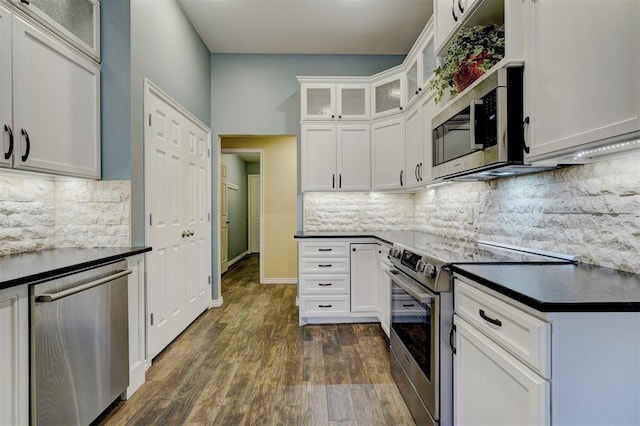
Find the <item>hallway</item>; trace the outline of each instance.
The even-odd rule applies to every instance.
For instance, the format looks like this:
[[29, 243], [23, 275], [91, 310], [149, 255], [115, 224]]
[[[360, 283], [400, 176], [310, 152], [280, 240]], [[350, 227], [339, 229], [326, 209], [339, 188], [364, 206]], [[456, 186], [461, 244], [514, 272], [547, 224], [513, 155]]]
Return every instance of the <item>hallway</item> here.
[[232, 266], [222, 279], [223, 307], [209, 309], [155, 359], [147, 374], [147, 381], [129, 401], [118, 403], [100, 423], [106, 425], [135, 424], [294, 425], [414, 425], [413, 420], [390, 374], [388, 355], [382, 331], [378, 324], [309, 325], [299, 328], [295, 285], [260, 285], [258, 256], [249, 256]]

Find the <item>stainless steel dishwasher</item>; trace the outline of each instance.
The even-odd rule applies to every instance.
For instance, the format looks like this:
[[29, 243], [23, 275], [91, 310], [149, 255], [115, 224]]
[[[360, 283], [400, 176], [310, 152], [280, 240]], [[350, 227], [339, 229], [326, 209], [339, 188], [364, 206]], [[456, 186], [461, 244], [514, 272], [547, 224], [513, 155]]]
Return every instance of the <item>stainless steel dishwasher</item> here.
[[127, 275], [131, 273], [125, 260], [85, 270], [30, 286], [31, 313], [31, 424], [88, 425], [117, 398], [128, 387], [128, 308]]

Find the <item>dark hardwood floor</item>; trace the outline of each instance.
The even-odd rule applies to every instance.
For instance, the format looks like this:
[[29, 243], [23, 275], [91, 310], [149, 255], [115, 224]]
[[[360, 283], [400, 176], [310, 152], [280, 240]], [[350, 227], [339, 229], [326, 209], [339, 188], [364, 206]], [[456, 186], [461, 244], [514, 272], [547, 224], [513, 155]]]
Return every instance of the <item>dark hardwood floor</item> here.
[[222, 278], [223, 307], [210, 309], [202, 315], [154, 360], [147, 374], [147, 381], [127, 402], [119, 402], [99, 423], [106, 425], [135, 424], [302, 425], [415, 425], [413, 420], [390, 374], [388, 350], [379, 324], [308, 325], [299, 328], [295, 285], [260, 285], [258, 256], [250, 256], [237, 263]]

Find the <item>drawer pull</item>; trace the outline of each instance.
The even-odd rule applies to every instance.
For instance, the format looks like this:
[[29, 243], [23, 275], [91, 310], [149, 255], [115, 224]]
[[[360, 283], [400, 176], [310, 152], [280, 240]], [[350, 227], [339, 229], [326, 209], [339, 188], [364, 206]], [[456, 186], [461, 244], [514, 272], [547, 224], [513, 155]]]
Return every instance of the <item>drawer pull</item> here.
[[484, 311], [485, 310], [479, 309], [479, 314], [481, 318], [482, 318], [486, 321], [499, 327], [503, 326], [502, 325], [502, 323], [500, 320], [491, 318], [486, 315]]
[[333, 266], [332, 264], [319, 264], [318, 267], [323, 268], [329, 268]]
[[331, 252], [332, 250], [332, 248], [319, 248], [318, 251], [321, 252]]
[[406, 307], [413, 307], [416, 305], [412, 304], [404, 304], [401, 306]]
[[319, 308], [330, 308], [334, 305], [318, 305]]
[[324, 287], [328, 286], [332, 286], [332, 283], [318, 283], [318, 286], [322, 286]]

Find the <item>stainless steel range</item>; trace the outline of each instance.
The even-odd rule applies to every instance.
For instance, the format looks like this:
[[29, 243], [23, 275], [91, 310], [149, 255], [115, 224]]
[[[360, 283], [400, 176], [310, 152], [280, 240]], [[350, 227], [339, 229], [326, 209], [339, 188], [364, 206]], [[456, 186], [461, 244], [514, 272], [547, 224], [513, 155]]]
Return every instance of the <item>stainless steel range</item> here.
[[423, 425], [451, 425], [453, 421], [452, 399], [453, 395], [453, 354], [449, 343], [453, 314], [452, 277], [448, 266], [453, 263], [567, 263], [573, 259], [569, 256], [553, 253], [534, 252], [515, 247], [486, 242], [477, 243], [460, 241], [424, 234], [416, 233], [412, 247], [395, 243], [388, 254], [392, 265], [387, 274], [391, 280], [392, 313], [390, 342], [391, 350], [391, 372], [417, 423]]

